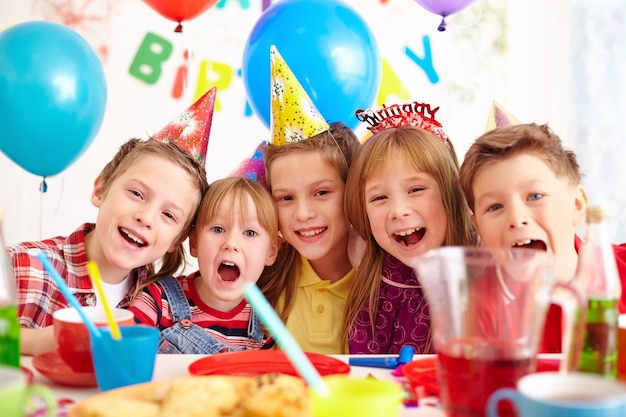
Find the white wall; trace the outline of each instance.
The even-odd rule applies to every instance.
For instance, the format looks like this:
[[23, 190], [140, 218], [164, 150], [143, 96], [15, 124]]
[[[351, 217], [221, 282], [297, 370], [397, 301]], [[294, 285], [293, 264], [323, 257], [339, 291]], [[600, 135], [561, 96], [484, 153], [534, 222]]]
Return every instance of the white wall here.
[[[48, 193], [42, 194], [38, 190], [41, 179], [27, 172], [0, 153], [0, 205], [4, 206], [5, 218], [4, 232], [8, 243], [68, 234], [84, 221], [94, 221], [96, 213], [89, 201], [93, 180], [122, 143], [132, 136], [144, 137], [158, 130], [194, 101], [200, 61], [220, 62], [235, 71], [240, 68], [244, 44], [251, 29], [262, 12], [262, 0], [223, 0], [197, 18], [184, 23], [183, 35], [173, 33], [175, 24], [159, 15], [141, 0], [0, 0], [0, 30], [27, 20], [44, 19], [68, 23], [59, 11], [64, 4], [77, 12], [86, 3], [89, 16], [70, 26], [87, 39], [96, 51], [108, 51], [102, 58], [108, 84], [108, 102], [104, 122], [93, 144], [74, 164], [57, 176], [48, 179]], [[441, 105], [439, 115], [461, 158], [471, 141], [483, 132], [492, 100], [498, 101], [523, 121], [549, 122], [566, 141], [571, 130], [568, 125], [569, 109], [566, 92], [569, 86], [569, 0], [477, 0], [469, 9], [450, 17], [447, 32], [436, 32], [440, 18], [428, 12], [413, 0], [348, 0], [369, 24], [377, 39], [383, 57], [401, 80], [401, 85], [386, 90], [397, 92], [382, 99], [387, 104], [414, 100]], [[217, 89], [220, 106], [214, 114], [207, 165], [210, 180], [226, 175], [268, 135], [267, 129], [254, 115], [245, 117], [245, 94], [241, 78], [234, 76], [228, 88]], [[173, 43], [174, 51], [157, 83], [149, 85], [129, 75], [128, 69], [142, 39], [149, 31]], [[182, 98], [172, 98], [171, 88], [185, 48], [192, 50], [195, 56], [191, 61], [190, 84]], [[440, 79], [434, 84], [406, 53], [407, 48], [423, 56], [422, 38], [426, 36], [431, 41], [434, 68]], [[363, 126], [356, 131], [360, 136], [366, 133]]]

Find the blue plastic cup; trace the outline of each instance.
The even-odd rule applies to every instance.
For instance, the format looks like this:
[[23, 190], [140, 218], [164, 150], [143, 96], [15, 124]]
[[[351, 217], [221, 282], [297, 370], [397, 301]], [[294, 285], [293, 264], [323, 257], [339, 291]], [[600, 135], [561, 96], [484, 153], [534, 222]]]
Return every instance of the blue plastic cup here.
[[523, 417], [554, 417], [558, 416], [577, 417], [626, 417], [626, 385], [595, 374], [581, 373], [540, 372], [527, 375], [521, 378], [517, 384], [516, 389], [510, 388], [502, 388], [495, 391], [488, 400], [487, 407], [487, 417], [498, 417], [511, 414], [500, 413], [498, 405], [504, 400], [512, 402], [518, 416]]
[[103, 391], [136, 384], [148, 382], [152, 380], [158, 345], [159, 332], [157, 328], [141, 325], [120, 326], [121, 336], [120, 340], [113, 339], [109, 328], [100, 328], [101, 337], [90, 334], [95, 372], [99, 388]]

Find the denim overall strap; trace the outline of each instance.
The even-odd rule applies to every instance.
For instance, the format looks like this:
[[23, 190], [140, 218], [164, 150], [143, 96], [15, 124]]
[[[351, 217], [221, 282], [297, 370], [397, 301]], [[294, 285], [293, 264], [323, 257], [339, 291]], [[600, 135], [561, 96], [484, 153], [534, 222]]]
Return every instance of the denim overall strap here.
[[260, 321], [255, 313], [253, 309], [251, 311], [251, 316], [249, 321], [248, 334], [249, 339], [251, 339], [257, 342], [263, 342], [266, 336], [261, 327]]
[[183, 289], [179, 282], [173, 277], [168, 277], [159, 281], [163, 289], [168, 300], [169, 307], [172, 315], [173, 325], [161, 331], [158, 353], [205, 354], [216, 353], [224, 349], [224, 345], [218, 342], [199, 326], [192, 323], [192, 319], [191, 308]]
[[190, 307], [183, 289], [176, 278], [172, 276], [168, 276], [159, 280], [159, 283], [163, 289], [168, 300], [172, 317], [174, 323], [184, 320], [191, 320], [192, 316]]
[[[244, 350], [248, 347], [233, 348], [220, 342], [207, 332], [207, 331], [191, 321], [191, 308], [182, 288], [179, 282], [174, 278], [169, 277], [160, 281], [167, 297], [172, 315], [175, 320], [172, 326], [161, 331], [159, 342], [159, 353], [205, 354], [211, 354], [229, 351], [240, 350]], [[257, 319], [256, 326], [252, 326], [256, 333], [260, 332], [260, 326]], [[251, 324], [253, 318], [251, 314], [248, 333], [250, 334]]]

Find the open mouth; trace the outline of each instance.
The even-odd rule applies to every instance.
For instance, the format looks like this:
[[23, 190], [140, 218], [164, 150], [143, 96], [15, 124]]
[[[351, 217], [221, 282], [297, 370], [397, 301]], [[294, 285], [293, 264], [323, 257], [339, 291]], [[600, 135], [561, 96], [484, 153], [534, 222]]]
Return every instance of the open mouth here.
[[424, 237], [426, 230], [425, 228], [418, 228], [414, 229], [408, 229], [401, 232], [395, 233], [393, 236], [396, 241], [408, 247], [409, 246], [416, 244]]
[[514, 243], [513, 246], [515, 248], [522, 248], [535, 249], [545, 251], [547, 250], [547, 246], [545, 242], [538, 240], [528, 239], [528, 240], [521, 242]]
[[130, 232], [130, 231], [124, 228], [120, 228], [118, 229], [121, 235], [130, 243], [134, 244], [139, 247], [144, 247], [146, 246], [146, 242], [144, 240]]
[[218, 268], [218, 273], [221, 279], [222, 280], [228, 282], [233, 282], [238, 279], [240, 275], [240, 271], [238, 267], [234, 263], [228, 262], [222, 262]]

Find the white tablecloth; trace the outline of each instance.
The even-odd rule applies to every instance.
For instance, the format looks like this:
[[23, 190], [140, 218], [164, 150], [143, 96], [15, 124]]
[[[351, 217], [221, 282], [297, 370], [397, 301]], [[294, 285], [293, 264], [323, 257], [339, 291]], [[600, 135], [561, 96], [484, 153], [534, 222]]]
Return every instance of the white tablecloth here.
[[[206, 355], [158, 355], [155, 366], [153, 381], [157, 381], [168, 380], [179, 377], [189, 376], [188, 367], [192, 363]], [[27, 356], [23, 356], [21, 364], [34, 372], [34, 383], [43, 384], [49, 386], [52, 390], [57, 399], [67, 398], [75, 402], [79, 402], [99, 393], [98, 388], [77, 388], [60, 385], [52, 381], [38, 372], [32, 365], [32, 357]], [[351, 376], [364, 377], [370, 374], [375, 377], [381, 379], [394, 379], [390, 369], [351, 366]], [[430, 407], [403, 407], [401, 413], [401, 417], [445, 417], [444, 413], [437, 409]], [[341, 360], [347, 363], [350, 355], [330, 355], [333, 357]]]

